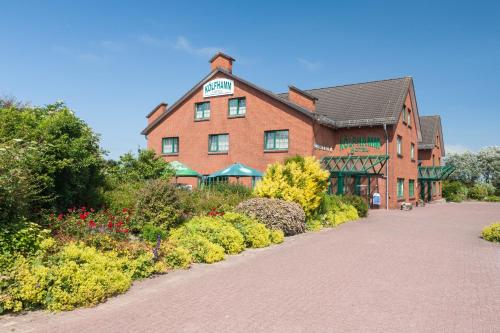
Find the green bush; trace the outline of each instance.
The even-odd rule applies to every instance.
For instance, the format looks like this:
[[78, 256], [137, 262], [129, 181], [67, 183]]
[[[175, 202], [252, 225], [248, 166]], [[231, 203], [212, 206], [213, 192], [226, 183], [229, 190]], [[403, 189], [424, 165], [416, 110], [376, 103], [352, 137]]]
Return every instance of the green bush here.
[[308, 219], [306, 222], [306, 227], [307, 231], [318, 231], [324, 228], [321, 220], [317, 219]]
[[460, 202], [466, 199], [467, 197], [468, 192], [467, 188], [464, 184], [459, 181], [444, 181], [443, 184], [442, 191], [442, 195], [447, 201], [456, 202]]
[[243, 214], [237, 213], [229, 212], [225, 214], [221, 219], [233, 225], [243, 236], [245, 240], [245, 246], [252, 248], [257, 248], [266, 247], [271, 244], [270, 234], [270, 230], [263, 224], [258, 222], [258, 221]]
[[241, 233], [231, 224], [220, 218], [207, 217], [196, 217], [188, 221], [181, 226], [171, 232], [170, 237], [174, 242], [179, 241], [185, 238], [188, 238], [193, 235], [199, 235], [205, 238], [211, 242], [219, 245], [229, 254], [235, 254], [244, 250], [244, 239]]
[[500, 242], [500, 223], [494, 223], [482, 229], [482, 237], [486, 240], [493, 242]]
[[260, 198], [253, 198], [242, 202], [236, 207], [236, 211], [243, 213], [258, 220], [271, 230], [281, 230], [287, 236], [303, 233], [305, 231], [305, 227], [306, 216], [302, 208], [299, 204], [278, 199]]
[[167, 232], [163, 229], [159, 227], [157, 227], [151, 224], [147, 223], [142, 229], [141, 237], [146, 241], [150, 242], [151, 243], [156, 243], [159, 234], [160, 238], [161, 239], [165, 239], [167, 235]]
[[145, 182], [132, 182], [128, 182], [118, 183], [114, 185], [106, 190], [104, 190], [102, 194], [104, 205], [113, 211], [122, 209], [123, 207], [132, 208], [136, 205], [137, 197], [139, 192], [145, 184]]
[[156, 179], [147, 182], [145, 186], [139, 191], [135, 208], [135, 216], [133, 230], [139, 233], [146, 224], [150, 224], [167, 230], [175, 226], [181, 221], [182, 215], [182, 209], [179, 200], [178, 193], [174, 186], [167, 181], [160, 179]]
[[223, 212], [233, 210], [238, 204], [251, 196], [250, 190], [242, 185], [232, 184], [219, 183], [209, 186], [196, 188], [191, 191], [185, 190], [180, 190], [179, 195], [182, 209], [187, 216], [205, 215], [212, 209]]
[[500, 202], [500, 196], [494, 195], [489, 195], [491, 196], [487, 196], [484, 200], [488, 202]]
[[469, 189], [468, 193], [468, 197], [475, 200], [485, 200], [485, 198], [489, 196], [494, 194], [495, 190], [495, 189], [491, 184], [483, 183], [477, 183]]
[[12, 255], [19, 254], [27, 256], [35, 255], [40, 248], [40, 244], [50, 236], [50, 230], [42, 229], [38, 224], [25, 222], [21, 224], [0, 228], [0, 255]]
[[365, 199], [359, 196], [351, 195], [345, 195], [340, 197], [340, 198], [343, 203], [351, 205], [355, 207], [357, 211], [358, 216], [361, 217], [367, 217], [368, 213], [369, 207]]

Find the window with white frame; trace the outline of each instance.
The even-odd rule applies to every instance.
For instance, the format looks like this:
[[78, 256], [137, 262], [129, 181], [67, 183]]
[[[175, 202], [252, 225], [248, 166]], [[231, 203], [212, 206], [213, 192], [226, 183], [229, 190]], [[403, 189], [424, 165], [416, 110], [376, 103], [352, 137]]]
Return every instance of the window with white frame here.
[[397, 152], [398, 156], [402, 156], [402, 138], [401, 136], [397, 136]]
[[229, 135], [227, 134], [216, 134], [214, 135], [209, 135], [209, 152], [228, 152], [229, 146]]

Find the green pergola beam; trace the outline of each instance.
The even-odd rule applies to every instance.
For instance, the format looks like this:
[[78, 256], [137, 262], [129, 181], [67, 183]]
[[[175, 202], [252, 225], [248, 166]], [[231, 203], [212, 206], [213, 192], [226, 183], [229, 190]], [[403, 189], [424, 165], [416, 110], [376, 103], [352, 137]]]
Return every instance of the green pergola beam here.
[[418, 176], [419, 180], [432, 181], [436, 181], [443, 180], [449, 177], [455, 170], [456, 169], [452, 166], [435, 166], [431, 167], [419, 167], [418, 172]]
[[375, 175], [379, 174], [390, 156], [384, 155], [378, 155], [356, 156], [348, 155], [350, 156], [333, 156], [323, 157], [321, 160], [323, 167], [331, 173], [338, 176], [343, 174], [356, 175]]

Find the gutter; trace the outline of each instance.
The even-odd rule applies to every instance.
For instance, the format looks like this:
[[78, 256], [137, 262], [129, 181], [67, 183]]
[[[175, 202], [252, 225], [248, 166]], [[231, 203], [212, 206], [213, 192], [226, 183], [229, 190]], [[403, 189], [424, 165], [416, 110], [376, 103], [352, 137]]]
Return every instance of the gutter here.
[[[389, 203], [389, 167], [390, 159], [388, 159], [386, 163], [386, 210], [390, 209], [389, 208], [388, 201]], [[386, 155], [389, 156], [388, 152], [389, 142], [387, 130], [387, 124], [385, 123], [384, 122], [383, 126], [385, 134], [386, 140]]]

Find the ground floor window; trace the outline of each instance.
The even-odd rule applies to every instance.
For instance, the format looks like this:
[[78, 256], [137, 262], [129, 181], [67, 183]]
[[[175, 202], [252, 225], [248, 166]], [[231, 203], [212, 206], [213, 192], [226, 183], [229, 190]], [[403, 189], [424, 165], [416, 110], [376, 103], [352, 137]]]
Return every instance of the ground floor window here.
[[215, 135], [209, 135], [209, 152], [227, 152], [229, 148], [229, 135], [227, 134], [217, 134]]
[[415, 193], [415, 181], [413, 180], [409, 180], [409, 197], [412, 198], [414, 197]]
[[162, 153], [165, 154], [177, 154], [179, 151], [179, 138], [177, 137], [170, 137], [168, 138], [163, 138], [162, 141]]
[[398, 178], [397, 181], [397, 195], [398, 199], [404, 198], [404, 179]]
[[264, 135], [264, 149], [267, 150], [287, 150], [289, 145], [289, 135], [288, 130], [278, 130], [276, 131], [266, 131]]

